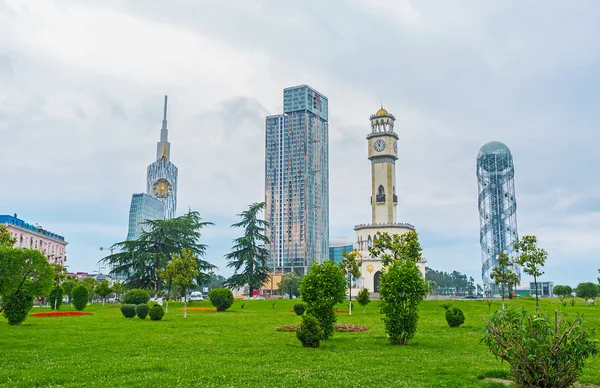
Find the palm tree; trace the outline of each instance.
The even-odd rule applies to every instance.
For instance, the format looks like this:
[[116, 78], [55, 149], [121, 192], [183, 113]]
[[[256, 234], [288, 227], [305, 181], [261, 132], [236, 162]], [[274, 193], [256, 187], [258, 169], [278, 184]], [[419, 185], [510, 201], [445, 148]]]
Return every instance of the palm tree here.
[[153, 288], [159, 295], [162, 288], [163, 281], [158, 271], [165, 268], [166, 264], [173, 255], [180, 255], [184, 249], [188, 249], [196, 255], [199, 271], [207, 271], [217, 267], [200, 258], [205, 256], [207, 245], [199, 243], [201, 235], [200, 230], [214, 223], [203, 221], [198, 212], [190, 210], [185, 215], [167, 220], [147, 220], [143, 221], [144, 230], [137, 240], [129, 240], [117, 243], [112, 246], [119, 252], [105, 257], [99, 261], [112, 265], [111, 275], [123, 275], [127, 277], [125, 281], [127, 288]]
[[257, 214], [263, 210], [265, 206], [264, 202], [251, 204], [247, 210], [237, 215], [243, 219], [231, 227], [239, 227], [244, 229], [244, 236], [233, 240], [234, 244], [231, 252], [224, 257], [229, 261], [227, 267], [233, 267], [235, 271], [233, 275], [226, 281], [226, 285], [230, 288], [248, 286], [249, 290], [249, 295], [252, 296], [254, 290], [258, 289], [269, 279], [268, 268], [265, 264], [269, 254], [269, 250], [263, 247], [270, 243], [265, 234], [265, 229], [269, 224], [265, 221], [257, 218]]

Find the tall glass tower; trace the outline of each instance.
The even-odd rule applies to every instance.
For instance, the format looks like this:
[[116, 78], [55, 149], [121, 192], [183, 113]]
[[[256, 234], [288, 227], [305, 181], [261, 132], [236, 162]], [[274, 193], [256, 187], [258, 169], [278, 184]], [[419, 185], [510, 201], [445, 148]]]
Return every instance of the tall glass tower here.
[[282, 115], [270, 116], [266, 118], [265, 189], [265, 218], [269, 223], [268, 236], [270, 240], [270, 262], [266, 264], [274, 271], [286, 273], [293, 271], [304, 274], [313, 262], [321, 262], [329, 257], [328, 160], [328, 98], [306, 85], [301, 85], [284, 89], [284, 111]]
[[[508, 147], [501, 142], [493, 141], [482, 146], [477, 157], [478, 205], [480, 217], [480, 241], [482, 252], [482, 279], [491, 291], [497, 290], [495, 284], [490, 278], [490, 272], [496, 266], [499, 253], [503, 252], [509, 256], [514, 252], [514, 243], [518, 240], [516, 211], [517, 205], [515, 196], [514, 177], [514, 168], [512, 155]], [[520, 276], [520, 269], [515, 267], [515, 272]]]
[[129, 218], [129, 225], [128, 229], [127, 240], [137, 240], [142, 232], [143, 230], [142, 222], [146, 220], [151, 220], [164, 219], [164, 203], [158, 199], [143, 193], [133, 194], [131, 202]]

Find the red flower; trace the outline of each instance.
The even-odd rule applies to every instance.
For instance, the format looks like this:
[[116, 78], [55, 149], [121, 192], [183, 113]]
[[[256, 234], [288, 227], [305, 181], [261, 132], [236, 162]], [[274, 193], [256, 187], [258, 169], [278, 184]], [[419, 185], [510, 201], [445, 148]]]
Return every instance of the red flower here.
[[59, 311], [55, 312], [41, 313], [29, 314], [29, 316], [36, 317], [54, 317], [73, 316], [87, 315], [91, 315], [94, 313], [88, 312], [60, 312]]

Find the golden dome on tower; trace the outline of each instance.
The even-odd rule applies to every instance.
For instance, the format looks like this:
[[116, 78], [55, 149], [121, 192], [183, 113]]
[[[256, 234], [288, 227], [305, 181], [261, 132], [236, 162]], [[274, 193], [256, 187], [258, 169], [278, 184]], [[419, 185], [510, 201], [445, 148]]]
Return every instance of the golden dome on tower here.
[[385, 115], [389, 114], [387, 110], [383, 108], [383, 107], [382, 103], [380, 108], [376, 113], [377, 116], [384, 115]]

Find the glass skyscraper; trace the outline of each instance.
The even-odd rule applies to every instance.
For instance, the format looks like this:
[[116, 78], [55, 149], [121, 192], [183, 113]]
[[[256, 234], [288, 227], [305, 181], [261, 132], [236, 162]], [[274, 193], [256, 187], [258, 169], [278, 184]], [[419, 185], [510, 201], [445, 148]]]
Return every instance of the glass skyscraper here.
[[353, 251], [354, 251], [353, 245], [351, 244], [338, 244], [336, 245], [330, 245], [329, 248], [329, 260], [330, 260], [334, 261], [337, 265], [337, 263], [341, 263], [343, 259], [343, 253], [349, 253]]
[[137, 240], [142, 232], [142, 221], [149, 220], [164, 219], [164, 203], [158, 199], [146, 194], [141, 193], [139, 194], [133, 194], [130, 207], [129, 222], [127, 240]]
[[268, 236], [270, 240], [270, 262], [266, 264], [274, 271], [286, 273], [293, 270], [302, 275], [313, 262], [321, 262], [329, 257], [328, 162], [328, 98], [306, 85], [301, 85], [284, 89], [284, 114], [266, 117], [265, 199], [266, 203], [265, 218], [269, 223]]

